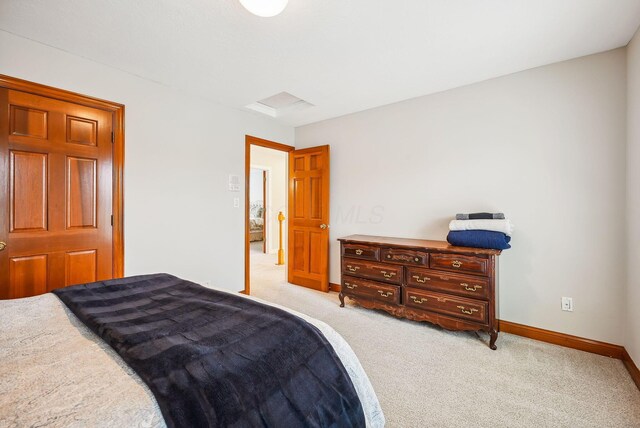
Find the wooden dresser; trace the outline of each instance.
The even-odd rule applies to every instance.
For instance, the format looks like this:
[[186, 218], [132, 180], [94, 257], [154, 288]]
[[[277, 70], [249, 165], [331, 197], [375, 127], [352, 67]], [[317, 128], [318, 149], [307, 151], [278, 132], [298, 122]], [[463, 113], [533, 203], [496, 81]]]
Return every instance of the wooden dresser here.
[[498, 334], [496, 289], [497, 259], [502, 251], [451, 246], [448, 242], [424, 240], [380, 237], [363, 235], [353, 235], [341, 239], [341, 278], [340, 306], [344, 307], [345, 296], [366, 308], [383, 310], [398, 317], [430, 322], [450, 330], [486, 331], [490, 336], [489, 347], [495, 351]]

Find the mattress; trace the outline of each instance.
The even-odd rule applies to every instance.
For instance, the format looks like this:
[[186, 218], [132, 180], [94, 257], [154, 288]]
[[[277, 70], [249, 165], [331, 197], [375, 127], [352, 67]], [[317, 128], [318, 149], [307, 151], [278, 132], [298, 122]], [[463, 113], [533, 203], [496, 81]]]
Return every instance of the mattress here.
[[[165, 427], [164, 419], [152, 393], [142, 381], [111, 348], [79, 321], [57, 297], [50, 293], [41, 296], [0, 302], [0, 404], [0, 426], [92, 426]], [[325, 323], [283, 307], [246, 296], [251, 299], [280, 308], [296, 315], [318, 328], [327, 339], [342, 362], [355, 388], [364, 410], [367, 427], [384, 427], [384, 416], [369, 380], [353, 351], [342, 337]]]

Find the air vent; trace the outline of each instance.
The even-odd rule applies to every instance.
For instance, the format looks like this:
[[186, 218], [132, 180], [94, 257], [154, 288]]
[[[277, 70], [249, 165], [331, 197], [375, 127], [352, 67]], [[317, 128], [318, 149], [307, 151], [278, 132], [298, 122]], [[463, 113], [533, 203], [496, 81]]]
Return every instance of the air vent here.
[[288, 113], [310, 107], [314, 106], [313, 105], [287, 92], [282, 92], [275, 95], [268, 97], [246, 106], [246, 108], [274, 117], [280, 117]]

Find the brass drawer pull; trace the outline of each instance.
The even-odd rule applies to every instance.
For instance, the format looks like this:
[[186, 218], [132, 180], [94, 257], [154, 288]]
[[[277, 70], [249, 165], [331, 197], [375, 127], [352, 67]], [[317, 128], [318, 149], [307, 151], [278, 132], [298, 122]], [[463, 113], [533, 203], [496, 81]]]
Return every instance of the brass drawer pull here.
[[381, 274], [386, 278], [391, 278], [397, 274], [394, 272], [388, 273], [385, 271], [380, 271]]
[[415, 262], [419, 262], [421, 260], [417, 257], [415, 257], [414, 260]]
[[378, 290], [378, 293], [380, 293], [382, 297], [389, 297], [393, 296], [393, 292], [386, 292], [382, 290]]
[[359, 249], [356, 249], [355, 252], [356, 255], [361, 255], [363, 254], [363, 250]]
[[353, 284], [353, 285], [347, 282], [345, 282], [345, 286], [349, 289], [353, 289], [357, 288], [357, 284]]
[[454, 260], [452, 263], [452, 265], [453, 267], [458, 268], [462, 266], [462, 262], [458, 260]]
[[349, 265], [347, 265], [347, 269], [352, 272], [355, 272], [361, 268], [358, 266], [354, 266], [356, 267]]
[[479, 310], [474, 308], [472, 308], [468, 310], [463, 306], [457, 306], [458, 309], [461, 309], [461, 312], [465, 314], [472, 315], [473, 315], [474, 312], [479, 312]]
[[413, 295], [411, 295], [410, 298], [416, 303], [420, 304], [424, 303], [428, 301], [426, 298], [419, 298]]
[[475, 292], [479, 289], [482, 289], [482, 286], [478, 285], [473, 285], [472, 289], [467, 283], [460, 283], [460, 285], [464, 287], [464, 289], [468, 291]]
[[426, 282], [431, 280], [431, 278], [425, 276], [424, 278], [420, 278], [420, 276], [418, 275], [414, 275], [413, 277], [417, 282], [422, 283], [426, 283]]

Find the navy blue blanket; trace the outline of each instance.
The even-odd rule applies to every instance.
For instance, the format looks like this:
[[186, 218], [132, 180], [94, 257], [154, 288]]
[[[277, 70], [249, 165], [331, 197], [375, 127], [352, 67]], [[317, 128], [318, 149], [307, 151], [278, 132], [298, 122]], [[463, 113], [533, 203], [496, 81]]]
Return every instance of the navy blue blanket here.
[[228, 293], [212, 290], [167, 274], [156, 274], [73, 286], [53, 291], [80, 320], [112, 347], [152, 390], [168, 427], [365, 427], [365, 421], [362, 407], [353, 385], [341, 362], [324, 336], [311, 324], [285, 311]]
[[511, 248], [510, 243], [511, 237], [501, 232], [478, 230], [470, 230], [466, 231], [450, 231], [447, 237], [447, 241], [451, 244], [456, 246], [460, 246], [480, 248], [502, 250]]

